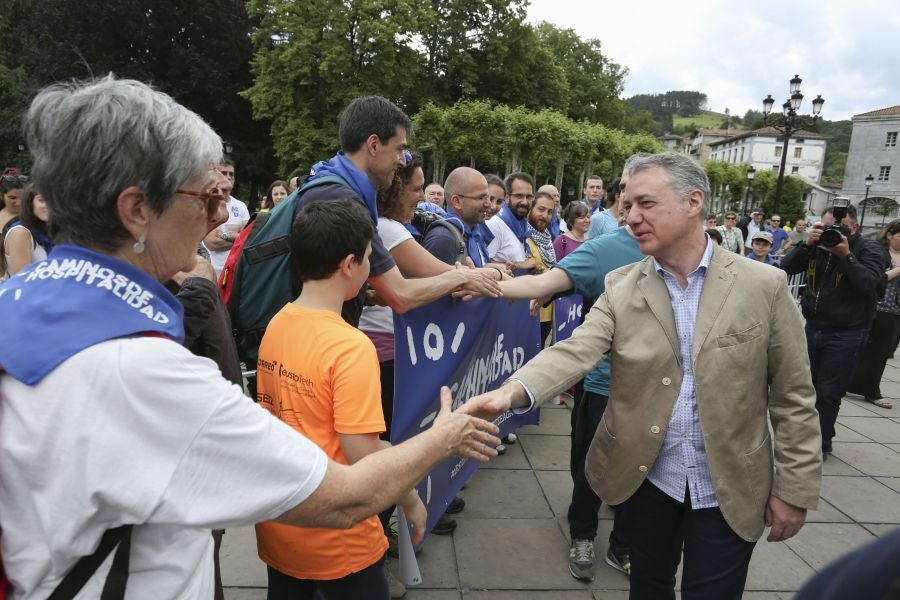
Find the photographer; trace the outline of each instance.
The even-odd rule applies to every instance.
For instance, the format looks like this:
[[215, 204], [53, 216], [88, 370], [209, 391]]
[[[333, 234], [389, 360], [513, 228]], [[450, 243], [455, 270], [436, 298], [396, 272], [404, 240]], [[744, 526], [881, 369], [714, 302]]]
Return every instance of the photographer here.
[[781, 266], [789, 275], [807, 271], [809, 280], [800, 304], [807, 324], [805, 330], [812, 376], [817, 398], [816, 403], [821, 425], [824, 459], [832, 449], [831, 441], [835, 434], [834, 426], [841, 402], [864, 349], [875, 314], [875, 305], [884, 288], [887, 258], [879, 243], [861, 238], [855, 207], [841, 203], [839, 198], [835, 203], [833, 224], [815, 223], [808, 238], [794, 248], [782, 259]]

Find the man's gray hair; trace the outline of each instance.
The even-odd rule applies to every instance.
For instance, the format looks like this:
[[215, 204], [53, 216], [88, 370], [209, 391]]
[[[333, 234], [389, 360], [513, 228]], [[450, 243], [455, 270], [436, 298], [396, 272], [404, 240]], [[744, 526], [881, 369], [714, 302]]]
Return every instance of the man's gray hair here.
[[111, 75], [98, 80], [55, 84], [40, 91], [31, 104], [24, 119], [23, 129], [34, 160], [32, 176], [49, 208], [51, 233], [56, 243], [69, 241], [113, 251], [130, 239], [117, 214], [117, 198], [124, 189], [135, 185], [145, 192], [153, 209], [160, 214], [172, 200], [176, 189], [187, 181], [205, 175], [222, 157], [222, 140], [201, 118], [166, 95], [141, 82], [116, 78]]
[[663, 169], [666, 173], [668, 181], [680, 198], [686, 199], [695, 188], [703, 193], [703, 206], [700, 216], [700, 221], [705, 221], [707, 217], [707, 202], [710, 198], [710, 185], [706, 172], [698, 162], [685, 154], [666, 152], [667, 153], [651, 154], [640, 153], [633, 155], [626, 161], [625, 170], [630, 180], [637, 173], [648, 169], [657, 168]]

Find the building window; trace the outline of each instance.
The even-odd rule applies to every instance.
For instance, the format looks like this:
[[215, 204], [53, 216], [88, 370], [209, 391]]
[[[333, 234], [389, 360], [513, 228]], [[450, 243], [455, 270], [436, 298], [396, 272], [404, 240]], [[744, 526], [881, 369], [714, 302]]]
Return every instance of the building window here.
[[802, 156], [802, 148], [798, 147], [794, 147], [794, 158], [801, 158]]
[[745, 148], [743, 147], [741, 147], [740, 163], [741, 161], [743, 164], [744, 158], [744, 154]]
[[791, 173], [793, 175], [799, 174], [799, 166], [792, 166]]
[[890, 176], [891, 168], [890, 166], [881, 166], [879, 172], [878, 181], [889, 181]]
[[776, 146], [775, 149], [775, 157], [780, 157], [782, 154], [782, 147], [780, 146]]
[[781, 168], [777, 165], [773, 165], [772, 168], [773, 171], [778, 172], [780, 169]]
[[895, 132], [886, 132], [886, 138], [885, 147], [896, 147], [897, 142], [898, 132], [894, 131]]

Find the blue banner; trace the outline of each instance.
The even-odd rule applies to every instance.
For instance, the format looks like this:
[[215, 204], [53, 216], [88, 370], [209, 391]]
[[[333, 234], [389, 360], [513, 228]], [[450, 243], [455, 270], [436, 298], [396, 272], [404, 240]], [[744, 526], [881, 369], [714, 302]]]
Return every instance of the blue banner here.
[[[446, 298], [404, 314], [395, 314], [395, 398], [390, 441], [396, 444], [427, 429], [438, 413], [440, 406], [440, 387], [446, 385], [451, 389], [454, 410], [472, 397], [498, 387], [539, 351], [540, 337], [538, 317], [529, 317], [528, 302], [482, 299], [455, 303]], [[481, 463], [466, 459], [451, 458], [438, 465], [420, 485], [418, 491], [428, 510], [428, 532], [434, 526], [448, 504]], [[503, 437], [523, 424], [538, 424], [539, 413], [518, 417], [509, 412], [495, 419]]]
[[582, 315], [584, 299], [581, 295], [575, 294], [569, 296], [561, 297], [554, 301], [554, 318], [553, 339], [554, 343], [564, 340], [570, 337], [574, 331], [582, 321]]

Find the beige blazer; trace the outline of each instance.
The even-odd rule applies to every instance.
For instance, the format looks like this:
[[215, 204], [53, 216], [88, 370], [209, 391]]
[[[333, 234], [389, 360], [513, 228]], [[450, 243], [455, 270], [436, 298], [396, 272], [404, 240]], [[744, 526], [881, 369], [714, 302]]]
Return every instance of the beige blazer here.
[[[770, 493], [797, 507], [814, 509], [818, 502], [821, 473], [821, 439], [801, 314], [788, 291], [785, 272], [715, 247], [700, 299], [692, 349], [698, 411], [716, 497], [726, 520], [738, 536], [755, 542], [764, 531], [764, 511]], [[586, 474], [590, 484], [602, 499], [613, 506], [627, 500], [640, 486], [659, 453], [683, 378], [673, 310], [666, 286], [655, 270], [652, 257], [609, 273], [605, 281], [606, 291], [595, 303], [584, 322], [569, 339], [542, 352], [512, 376], [526, 385], [540, 403], [572, 385], [609, 352], [613, 355], [609, 403], [588, 454]], [[775, 437], [770, 437], [769, 420]]]

